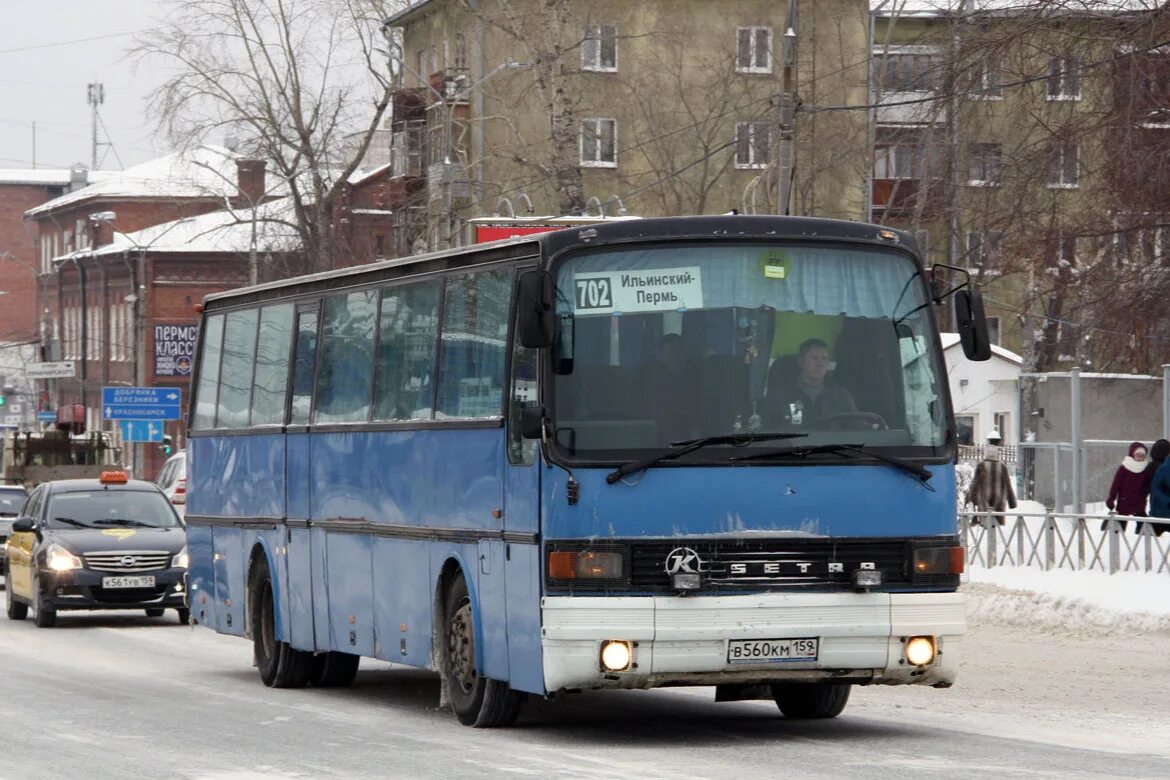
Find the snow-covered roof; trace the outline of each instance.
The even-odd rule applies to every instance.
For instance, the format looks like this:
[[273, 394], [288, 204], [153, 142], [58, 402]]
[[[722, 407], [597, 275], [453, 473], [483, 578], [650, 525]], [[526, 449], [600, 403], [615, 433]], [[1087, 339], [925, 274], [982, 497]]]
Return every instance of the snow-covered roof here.
[[[992, 345], [991, 348], [993, 354], [1022, 366], [1022, 357], [1011, 351], [1005, 349], [997, 345]], [[940, 335], [944, 351], [952, 348], [960, 343], [960, 336], [956, 333], [942, 332]]]
[[351, 185], [357, 185], [382, 173], [391, 167], [391, 163], [386, 163], [370, 169], [361, 169], [355, 170], [349, 177], [347, 182]]
[[[0, 184], [24, 184], [46, 186], [68, 186], [71, 181], [71, 173], [69, 169], [42, 168], [40, 169], [0, 169]], [[99, 181], [110, 176], [114, 172], [102, 171], [87, 171], [87, 181], [91, 183]]]
[[1109, 15], [1159, 10], [1164, 3], [1159, 0], [870, 0], [870, 10], [880, 17], [926, 17], [945, 16], [963, 12], [967, 13], [1005, 15], [1032, 13], [1043, 13], [1053, 15], [1088, 14]]
[[237, 174], [235, 156], [224, 147], [203, 146], [186, 152], [176, 152], [132, 167], [120, 172], [106, 172], [91, 184], [47, 202], [26, 212], [25, 217], [33, 217], [97, 197], [116, 198], [159, 198], [223, 196], [236, 194]]
[[[130, 234], [116, 233], [112, 242], [97, 248], [80, 250], [56, 259], [58, 263], [74, 257], [103, 257], [144, 250], [169, 254], [248, 253], [252, 248], [252, 213], [250, 209], [240, 209], [233, 211], [218, 211], [152, 226]], [[285, 252], [300, 249], [300, 239], [294, 227], [295, 217], [291, 201], [286, 198], [263, 203], [256, 210], [256, 250], [260, 252]]]

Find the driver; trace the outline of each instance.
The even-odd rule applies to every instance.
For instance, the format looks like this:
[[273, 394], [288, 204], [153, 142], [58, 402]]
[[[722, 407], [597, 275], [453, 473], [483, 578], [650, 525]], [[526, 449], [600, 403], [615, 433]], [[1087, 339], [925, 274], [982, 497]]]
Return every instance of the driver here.
[[828, 345], [819, 338], [810, 338], [801, 344], [797, 357], [799, 373], [796, 377], [783, 379], [778, 386], [769, 386], [766, 401], [769, 424], [779, 429], [818, 427], [825, 418], [840, 414], [857, 413], [857, 407], [850, 393], [827, 378], [830, 362]]

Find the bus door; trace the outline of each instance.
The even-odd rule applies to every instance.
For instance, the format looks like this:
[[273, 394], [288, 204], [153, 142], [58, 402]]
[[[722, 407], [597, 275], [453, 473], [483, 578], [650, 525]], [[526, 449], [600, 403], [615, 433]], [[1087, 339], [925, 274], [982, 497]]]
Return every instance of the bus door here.
[[[318, 338], [319, 303], [297, 305], [291, 362], [292, 380], [286, 430], [286, 519], [288, 539], [287, 554], [287, 598], [289, 621], [287, 629], [288, 641], [298, 649], [329, 649], [328, 623], [324, 600], [315, 603], [313, 596], [314, 586], [323, 582], [324, 536], [313, 539], [313, 534], [323, 534], [322, 530], [310, 528], [311, 506], [311, 456], [309, 424], [311, 418]], [[315, 634], [314, 625], [325, 634], [323, 644]], [[315, 609], [323, 613], [315, 616]]]
[[543, 694], [544, 686], [540, 637], [540, 574], [539, 540], [540, 472], [537, 441], [521, 437], [520, 414], [524, 407], [538, 404], [537, 385], [537, 351], [520, 345], [517, 339], [511, 355], [511, 373], [508, 390], [504, 512], [504, 556], [510, 684], [514, 689]]

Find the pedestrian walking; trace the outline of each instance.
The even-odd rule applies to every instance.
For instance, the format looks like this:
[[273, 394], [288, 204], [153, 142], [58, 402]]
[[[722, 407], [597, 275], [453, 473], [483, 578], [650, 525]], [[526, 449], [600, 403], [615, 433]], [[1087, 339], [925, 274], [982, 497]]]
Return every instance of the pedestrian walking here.
[[[989, 443], [985, 448], [984, 458], [977, 464], [974, 476], [965, 498], [965, 503], [974, 506], [978, 512], [1004, 512], [1017, 507], [1017, 501], [1007, 468], [999, 458], [999, 447]], [[998, 525], [1004, 525], [1004, 517], [997, 517]], [[983, 525], [979, 519], [974, 519], [972, 525]]]
[[[1170, 519], [1170, 441], [1160, 438], [1150, 448], [1149, 503], [1149, 517]], [[1155, 535], [1160, 536], [1170, 529], [1170, 523], [1150, 523]]]
[[[1147, 458], [1147, 450], [1143, 442], [1133, 442], [1129, 447], [1127, 454], [1116, 471], [1105, 503], [1108, 510], [1121, 515], [1140, 517], [1146, 517], [1146, 505], [1150, 489], [1150, 464]], [[1120, 529], [1125, 530], [1128, 521], [1118, 520]], [[1105, 520], [1101, 522], [1101, 530], [1106, 530], [1109, 521]]]

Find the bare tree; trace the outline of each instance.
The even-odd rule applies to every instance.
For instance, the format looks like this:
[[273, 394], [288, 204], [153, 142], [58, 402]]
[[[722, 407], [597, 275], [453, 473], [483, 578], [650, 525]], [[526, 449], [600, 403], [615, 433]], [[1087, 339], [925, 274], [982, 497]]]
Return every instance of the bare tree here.
[[[332, 268], [335, 257], [344, 251], [334, 212], [348, 178], [357, 169], [379, 128], [393, 92], [385, 56], [377, 52], [381, 23], [395, 3], [384, 0], [167, 0], [167, 12], [162, 24], [143, 34], [133, 52], [144, 64], [165, 69], [169, 77], [151, 94], [151, 110], [162, 134], [183, 148], [235, 136], [240, 154], [267, 160], [290, 199], [303, 250], [316, 270]], [[351, 150], [342, 157], [337, 150]]]

